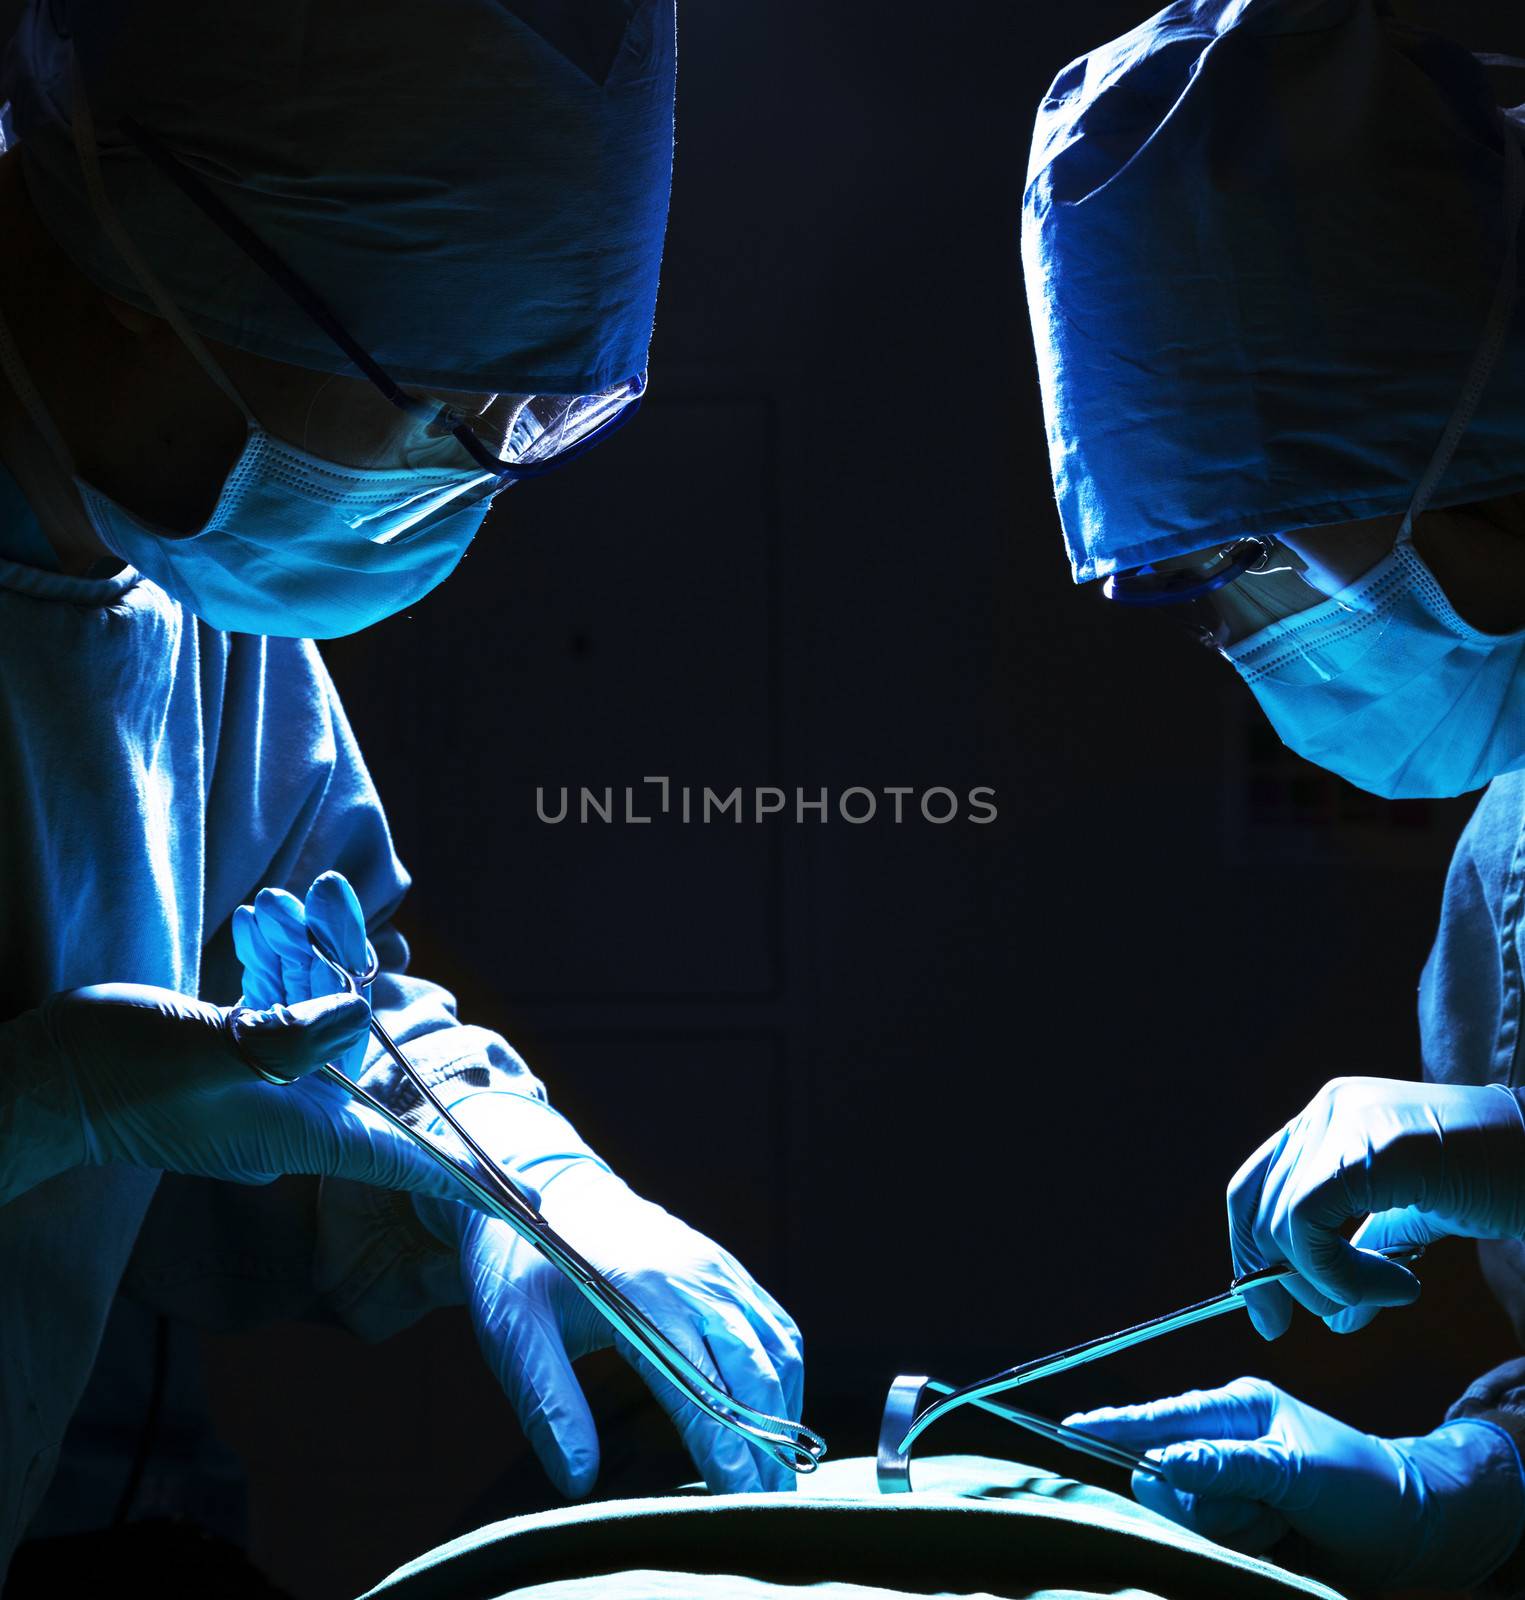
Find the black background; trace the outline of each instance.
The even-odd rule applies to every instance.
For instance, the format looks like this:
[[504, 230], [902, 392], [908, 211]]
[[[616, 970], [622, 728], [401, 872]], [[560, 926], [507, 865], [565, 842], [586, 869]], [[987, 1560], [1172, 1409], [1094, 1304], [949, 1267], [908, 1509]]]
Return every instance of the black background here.
[[[1283, 755], [1229, 669], [1162, 622], [1120, 615], [1069, 581], [1051, 501], [1016, 237], [1031, 112], [1066, 61], [1142, 19], [1141, 4], [798, 6], [732, 0], [683, 8], [676, 187], [646, 411], [626, 432], [562, 478], [509, 493], [456, 577], [408, 615], [326, 649], [417, 883], [401, 919], [420, 970], [517, 1043], [591, 1142], [640, 1189], [729, 1245], [792, 1310], [808, 1336], [809, 1414], [841, 1455], [869, 1450], [885, 1385], [902, 1369], [958, 1380], [1216, 1291], [1228, 1278], [1222, 1191], [1237, 1163], [1333, 1074], [1416, 1074], [1415, 986], [1434, 924], [1446, 859], [1467, 805], [1383, 807]], [[292, 1328], [274, 1364], [268, 1335], [209, 1344], [223, 1424], [255, 1471], [256, 1549], [275, 1575], [303, 1595], [348, 1593], [439, 1538], [542, 1493], [460, 1313], [440, 1312], [384, 1347]], [[1044, 1396], [1055, 1412], [1259, 1372], [1375, 1431], [1423, 1431], [1470, 1378], [1514, 1348], [1463, 1244], [1432, 1253], [1424, 1303], [1343, 1341], [1308, 1320], [1269, 1348], [1237, 1317], [1076, 1375]], [[653, 773], [693, 785], [995, 787], [997, 823], [540, 824], [534, 787], [636, 785]], [[614, 1484], [683, 1471], [659, 1420], [607, 1364], [594, 1363]], [[995, 1423], [974, 1420], [928, 1442], [1078, 1467]], [[1449, 8], [1471, 43], [1509, 49], [1519, 27], [1505, 5]]]

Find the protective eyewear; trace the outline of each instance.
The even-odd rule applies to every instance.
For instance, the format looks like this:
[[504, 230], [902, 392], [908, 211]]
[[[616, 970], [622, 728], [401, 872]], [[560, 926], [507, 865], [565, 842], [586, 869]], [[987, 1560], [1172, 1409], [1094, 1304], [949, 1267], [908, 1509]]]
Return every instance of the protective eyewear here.
[[[1203, 642], [1232, 660], [1241, 653], [1238, 648], [1266, 630], [1271, 659], [1256, 671], [1267, 678], [1296, 685], [1328, 684], [1352, 669], [1381, 638], [1389, 619], [1381, 588], [1336, 576], [1276, 538], [1254, 534], [1219, 548], [1113, 575], [1105, 581], [1102, 592], [1108, 600], [1132, 607], [1173, 607]], [[1345, 614], [1350, 626], [1330, 628], [1327, 613], [1330, 606]], [[1317, 643], [1301, 640], [1299, 618], [1307, 618], [1307, 631]]]

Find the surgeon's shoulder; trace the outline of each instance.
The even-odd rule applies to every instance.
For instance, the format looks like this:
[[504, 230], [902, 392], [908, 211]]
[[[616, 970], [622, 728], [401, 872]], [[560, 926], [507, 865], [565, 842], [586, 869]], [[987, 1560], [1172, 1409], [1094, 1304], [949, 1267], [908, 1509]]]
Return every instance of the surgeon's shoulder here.
[[1458, 843], [1451, 871], [1465, 870], [1483, 885], [1500, 886], [1525, 871], [1525, 769], [1500, 775], [1492, 781], [1478, 803]]

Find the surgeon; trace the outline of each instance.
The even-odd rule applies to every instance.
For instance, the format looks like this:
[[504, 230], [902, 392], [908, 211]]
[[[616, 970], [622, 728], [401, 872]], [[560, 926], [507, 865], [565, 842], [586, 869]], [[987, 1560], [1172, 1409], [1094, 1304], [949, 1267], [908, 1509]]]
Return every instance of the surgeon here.
[[[611, 1338], [582, 1300], [506, 1227], [457, 1203], [442, 1174], [310, 1071], [336, 1060], [409, 1118], [421, 1108], [367, 1048], [367, 1006], [314, 977], [307, 928], [358, 962], [368, 937], [382, 960], [369, 1002], [443, 1097], [577, 1248], [630, 1292], [680, 1347], [738, 1397], [769, 1413], [798, 1416], [803, 1367], [794, 1323], [732, 1256], [626, 1186], [555, 1109], [527, 1066], [496, 1033], [460, 1022], [450, 994], [412, 974], [395, 918], [407, 887], [378, 797], [313, 641], [353, 632], [411, 606], [467, 559], [492, 505], [518, 478], [561, 468], [627, 418], [643, 391], [672, 161], [673, 1], [271, 0], [253, 9], [163, 0], [37, 0], [6, 56], [0, 196], [0, 1282], [0, 1569], [42, 1505], [117, 1294], [203, 1328], [307, 1315], [380, 1338], [438, 1304], [463, 1304], [541, 1462], [561, 1493], [585, 1494], [598, 1472], [598, 1436], [570, 1362]], [[789, 1475], [651, 1379], [713, 1489], [786, 1488]]]
[[[1228, 1190], [1235, 1271], [1289, 1262], [1302, 1281], [1252, 1291], [1249, 1312], [1267, 1338], [1285, 1331], [1299, 1303], [1343, 1332], [1418, 1294], [1414, 1274], [1368, 1249], [1460, 1235], [1480, 1240], [1486, 1274], [1525, 1337], [1525, 1071], [1519, 1056], [1525, 857], [1525, 304], [1521, 298], [1522, 128], [1476, 57], [1372, 0], [1202, 0], [1174, 5], [1060, 73], [1038, 113], [1024, 202], [1023, 251], [1055, 491], [1076, 582], [1100, 582], [1110, 601], [1186, 618], [1243, 679], [1283, 741], [1301, 755], [1380, 797], [1453, 796], [1489, 785], [1459, 848], [1420, 1000], [1426, 1082], [1338, 1079], [1246, 1161]], [[1285, 1557], [1360, 1587], [1525, 1589], [1525, 1359], [1483, 1375], [1427, 1436], [1379, 1439], [1257, 1380], [1069, 1420], [1150, 1454], [1161, 1474], [1134, 1477], [1140, 1500], [1216, 1539]]]

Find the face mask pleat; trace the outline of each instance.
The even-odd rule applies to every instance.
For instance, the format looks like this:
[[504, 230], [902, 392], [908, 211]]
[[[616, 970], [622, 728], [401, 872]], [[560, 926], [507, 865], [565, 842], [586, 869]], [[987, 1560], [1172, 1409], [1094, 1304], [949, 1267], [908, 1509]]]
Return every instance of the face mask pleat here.
[[[1404, 538], [1394, 552], [1348, 591], [1305, 614], [1278, 622], [1223, 651], [1245, 678], [1282, 740], [1299, 754], [1371, 792], [1392, 798], [1450, 796], [1466, 792], [1525, 762], [1525, 630], [1501, 636], [1485, 635], [1461, 619], [1418, 551]], [[1373, 636], [1367, 649], [1351, 648], [1363, 631]], [[1320, 676], [1308, 664], [1319, 662], [1329, 669]]]

